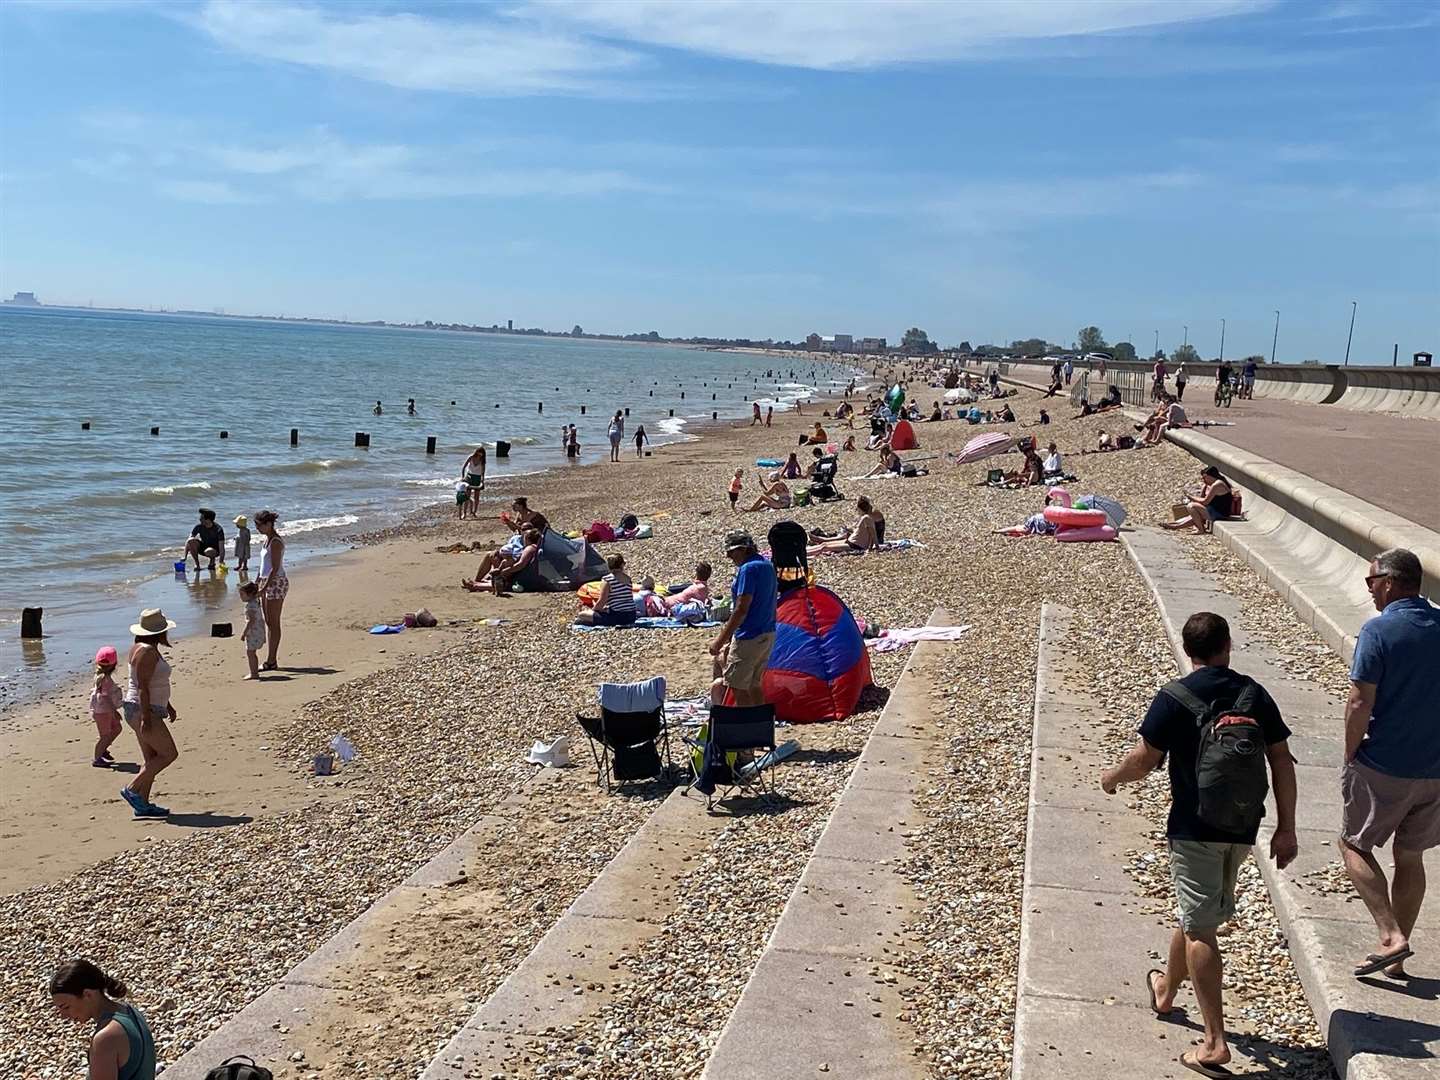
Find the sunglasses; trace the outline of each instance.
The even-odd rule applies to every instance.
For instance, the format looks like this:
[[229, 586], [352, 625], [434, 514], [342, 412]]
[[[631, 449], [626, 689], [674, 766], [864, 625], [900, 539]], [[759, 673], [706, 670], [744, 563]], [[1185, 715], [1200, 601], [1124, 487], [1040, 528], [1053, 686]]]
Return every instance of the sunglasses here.
[[1366, 575], [1365, 580], [1367, 588], [1371, 588], [1376, 581], [1386, 578], [1390, 576], [1388, 573], [1379, 573], [1381, 574]]

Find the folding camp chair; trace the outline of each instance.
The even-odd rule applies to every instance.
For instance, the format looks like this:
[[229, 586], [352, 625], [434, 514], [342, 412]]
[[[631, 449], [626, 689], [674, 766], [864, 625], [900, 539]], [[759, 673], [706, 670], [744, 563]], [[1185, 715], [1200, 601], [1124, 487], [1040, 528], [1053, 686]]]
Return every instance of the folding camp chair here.
[[[692, 779], [685, 790], [695, 789], [706, 796], [706, 808], [709, 812], [715, 803], [729, 797], [737, 789], [756, 791], [763, 802], [772, 802], [775, 796], [773, 781], [766, 776], [777, 759], [775, 736], [775, 717], [773, 704], [755, 706], [712, 705], [708, 722], [702, 730], [703, 739], [686, 741], [692, 748]], [[765, 751], [761, 757], [742, 759], [743, 753]], [[724, 789], [724, 793], [717, 796], [718, 789]]]
[[[608, 793], [616, 786], [637, 781], [661, 778], [672, 770], [668, 728], [664, 715], [666, 684], [662, 676], [645, 681], [627, 684], [603, 683], [598, 688], [599, 717], [577, 716], [577, 721], [587, 735], [597, 771], [597, 786], [604, 786]], [[663, 741], [664, 758], [662, 763], [660, 747]]]
[[771, 561], [777, 575], [778, 592], [783, 594], [794, 588], [807, 584], [809, 580], [807, 549], [809, 537], [804, 527], [791, 520], [783, 520], [773, 525], [766, 536], [771, 549]]

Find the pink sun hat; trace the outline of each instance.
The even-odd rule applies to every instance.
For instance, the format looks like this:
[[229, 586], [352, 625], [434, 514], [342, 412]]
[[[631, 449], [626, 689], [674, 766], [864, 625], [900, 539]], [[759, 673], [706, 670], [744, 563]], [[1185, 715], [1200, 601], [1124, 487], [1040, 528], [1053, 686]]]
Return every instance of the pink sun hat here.
[[94, 663], [98, 665], [118, 665], [118, 654], [116, 648], [112, 646], [104, 646], [99, 649], [95, 655]]

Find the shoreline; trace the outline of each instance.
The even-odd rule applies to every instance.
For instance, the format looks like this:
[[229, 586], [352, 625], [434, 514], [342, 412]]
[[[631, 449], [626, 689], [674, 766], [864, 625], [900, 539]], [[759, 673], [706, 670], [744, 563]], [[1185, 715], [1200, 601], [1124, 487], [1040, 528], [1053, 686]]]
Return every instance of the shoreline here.
[[[90, 660], [97, 645], [109, 641], [133, 619], [135, 612], [145, 607], [162, 607], [179, 625], [172, 639], [178, 642], [206, 632], [212, 621], [226, 621], [224, 612], [234, 606], [234, 589], [238, 582], [205, 570], [185, 574], [145, 573], [140, 563], [116, 567], [117, 579], [97, 590], [92, 600], [65, 595], [51, 600], [13, 597], [17, 619], [0, 623], [16, 634], [20, 604], [46, 606], [45, 636], [29, 641], [8, 635], [0, 645], [0, 732], [13, 725], [18, 715], [87, 678]], [[392, 533], [404, 534], [414, 522], [433, 523], [453, 510], [453, 504], [443, 499], [420, 503], [402, 489], [393, 494], [393, 507], [348, 525], [332, 526], [290, 535], [292, 566], [299, 569]], [[569, 463], [550, 445], [524, 446], [526, 457], [538, 449], [544, 453], [538, 462], [525, 461], [516, 471], [495, 474], [487, 485], [486, 502], [492, 490], [513, 493], [516, 485], [529, 486], [545, 476], [607, 461], [607, 447], [593, 440], [584, 447], [578, 467]], [[654, 449], [686, 443], [741, 419], [722, 413], [717, 421], [706, 413], [657, 423]], [[827, 383], [860, 374], [859, 369], [839, 358], [813, 358], [819, 385], [813, 400], [823, 400]], [[794, 405], [778, 404], [777, 416], [790, 412]], [[494, 503], [509, 502], [504, 495]]]
[[[434, 548], [456, 542], [500, 542], [509, 533], [494, 516], [458, 522], [451, 503], [436, 502], [409, 512], [401, 522], [348, 537], [349, 547], [297, 560], [285, 612], [280, 671], [253, 683], [240, 682], [245, 662], [241, 641], [193, 634], [174, 638], [175, 702], [180, 719], [171, 725], [182, 757], [155, 785], [185, 830], [248, 824], [258, 813], [275, 814], [336, 793], [278, 754], [277, 734], [294, 715], [334, 692], [452, 645], [489, 619], [536, 611], [554, 594], [530, 593], [503, 599], [460, 592], [457, 581], [473, 572], [483, 552], [440, 556]], [[81, 672], [0, 715], [0, 839], [12, 855], [0, 869], [0, 896], [51, 881], [170, 831], [164, 823], [134, 823], [117, 796], [129, 773], [91, 768], [87, 749], [95, 734], [88, 710], [91, 676]], [[603, 459], [496, 480], [494, 508], [523, 493], [562, 529], [583, 527], [597, 515], [592, 488], [619, 473], [702, 466], [762, 436], [747, 424], [724, 418], [697, 422], [683, 437], [655, 448], [649, 458], [623, 454], [619, 467]], [[431, 609], [440, 626], [392, 635], [368, 635], [364, 629], [423, 607]], [[627, 503], [602, 515], [616, 521], [622, 509], [638, 512], [644, 521], [665, 497], [664, 486], [648, 480], [626, 494]], [[76, 795], [68, 814], [26, 813], [58, 788]], [[797, 423], [791, 410], [776, 414], [775, 439], [786, 444], [812, 419], [808, 409]], [[205, 608], [205, 615], [243, 624], [243, 606], [222, 581], [225, 605]], [[139, 762], [128, 728], [112, 749], [124, 769]], [[72, 842], [74, 821], [87, 821], [85, 838]], [[837, 398], [812, 398], [816, 417]], [[112, 634], [106, 640], [124, 653], [129, 638]], [[717, 500], [729, 473], [716, 479]], [[747, 461], [746, 492], [754, 486]]]

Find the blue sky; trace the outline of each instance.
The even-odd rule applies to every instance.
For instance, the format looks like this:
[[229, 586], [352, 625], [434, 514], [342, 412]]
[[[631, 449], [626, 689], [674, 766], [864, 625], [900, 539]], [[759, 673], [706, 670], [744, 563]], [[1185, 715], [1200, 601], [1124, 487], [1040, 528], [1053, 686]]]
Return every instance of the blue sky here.
[[420, 319], [689, 334], [800, 337], [812, 330], [890, 336], [918, 323], [944, 344], [1042, 335], [1066, 343], [1087, 323], [1142, 349], [1179, 345], [1184, 327], [1204, 355], [1215, 355], [1225, 317], [1227, 355], [1269, 351], [1275, 309], [1281, 309], [1279, 360], [1340, 359], [1353, 300], [1359, 304], [1352, 361], [1378, 362], [1440, 344], [1440, 17], [1434, 4], [1151, 0], [1003, 3], [526, 2], [499, 4], [10, 2], [0, 9], [0, 291], [33, 290], [46, 300], [403, 320]]

